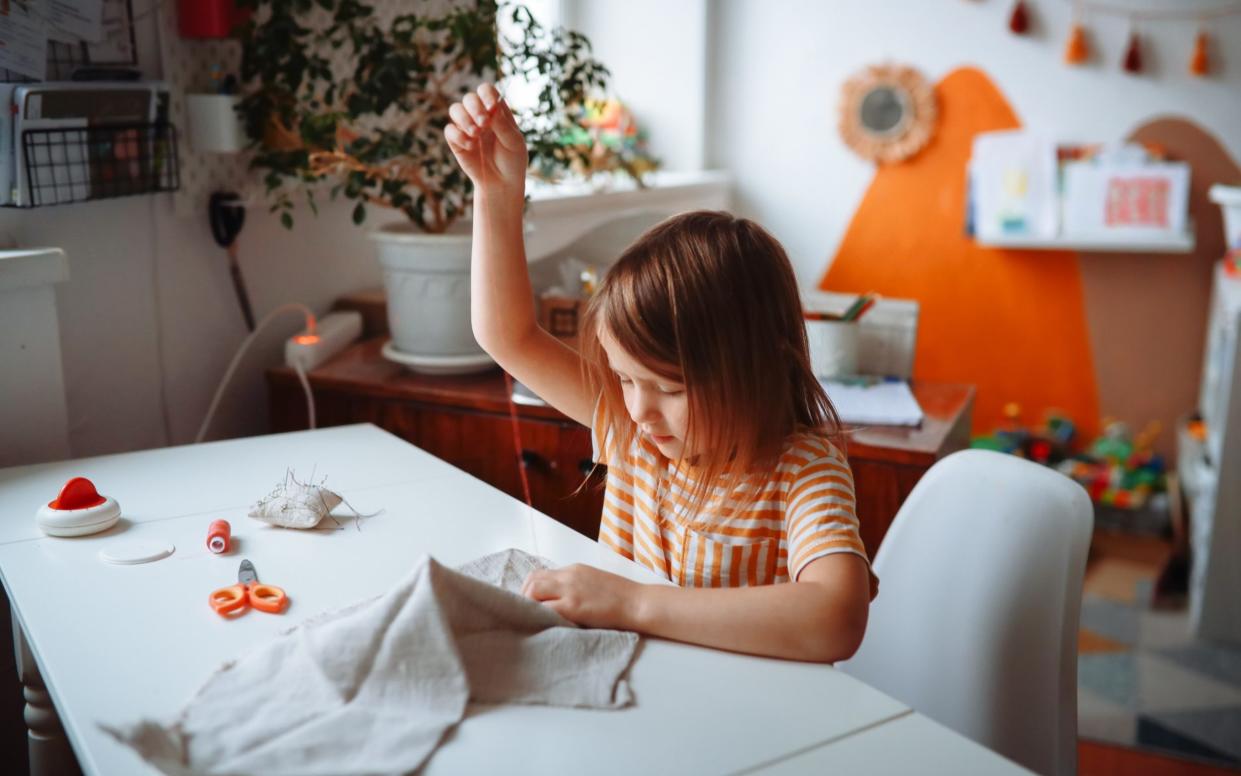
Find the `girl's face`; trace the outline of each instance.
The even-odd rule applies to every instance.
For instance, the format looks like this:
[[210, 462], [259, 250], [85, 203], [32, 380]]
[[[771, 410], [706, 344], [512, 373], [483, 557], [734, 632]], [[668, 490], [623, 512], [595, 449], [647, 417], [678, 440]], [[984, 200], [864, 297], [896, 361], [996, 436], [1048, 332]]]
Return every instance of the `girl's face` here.
[[604, 328], [600, 331], [600, 342], [608, 358], [609, 366], [620, 382], [628, 414], [644, 436], [652, 441], [666, 457], [676, 460], [691, 453], [686, 437], [688, 422], [688, 398], [684, 383], [672, 381], [649, 370], [622, 348]]

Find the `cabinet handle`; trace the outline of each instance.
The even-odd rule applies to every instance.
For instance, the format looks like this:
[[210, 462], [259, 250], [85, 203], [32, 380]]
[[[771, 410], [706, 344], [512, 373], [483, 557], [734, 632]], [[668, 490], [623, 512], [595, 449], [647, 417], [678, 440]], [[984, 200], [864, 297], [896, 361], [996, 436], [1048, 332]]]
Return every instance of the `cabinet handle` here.
[[525, 468], [530, 469], [545, 469], [554, 470], [558, 467], [555, 460], [549, 460], [545, 458], [537, 452], [529, 449], [523, 449], [520, 454], [521, 465]]

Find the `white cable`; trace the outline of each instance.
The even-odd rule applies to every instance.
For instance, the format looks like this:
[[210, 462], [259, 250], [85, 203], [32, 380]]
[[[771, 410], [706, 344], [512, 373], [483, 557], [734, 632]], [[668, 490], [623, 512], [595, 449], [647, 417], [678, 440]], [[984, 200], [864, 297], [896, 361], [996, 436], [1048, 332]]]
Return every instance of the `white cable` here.
[[160, 262], [159, 233], [160, 220], [156, 207], [157, 197], [149, 197], [149, 207], [148, 211], [152, 226], [150, 233], [152, 295], [155, 319], [154, 334], [156, 350], [156, 360], [158, 375], [158, 390], [161, 413], [165, 435], [165, 445], [173, 445], [171, 411], [167, 393], [167, 373], [165, 353], [162, 301], [159, 266]]
[[[224, 392], [224, 390], [240, 362], [243, 355], [266, 326], [281, 313], [294, 310], [302, 312], [306, 318], [306, 327], [308, 332], [313, 333], [315, 326], [315, 316], [307, 306], [299, 303], [286, 303], [275, 308], [266, 315], [247, 336], [238, 349], [223, 376], [196, 437], [195, 443], [203, 442]], [[307, 392], [307, 397], [310, 402], [310, 416], [313, 429], [314, 415], [313, 402], [303, 372], [302, 376], [303, 386]]]
[[293, 367], [297, 375], [305, 394], [307, 402], [309, 429], [314, 430], [316, 427], [316, 417], [315, 406], [310, 386], [308, 382], [306, 374], [299, 360], [294, 360]]

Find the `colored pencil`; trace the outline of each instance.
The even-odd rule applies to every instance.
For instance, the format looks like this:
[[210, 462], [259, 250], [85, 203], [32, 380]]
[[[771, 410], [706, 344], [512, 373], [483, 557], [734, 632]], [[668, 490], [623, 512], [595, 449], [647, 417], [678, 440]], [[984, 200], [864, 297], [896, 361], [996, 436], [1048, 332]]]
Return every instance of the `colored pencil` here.
[[865, 303], [867, 296], [864, 294], [860, 296], [850, 304], [841, 317], [844, 320], [852, 320], [852, 317]]
[[852, 320], [856, 322], [860, 320], [864, 314], [870, 310], [875, 305], [876, 299], [873, 297], [867, 300], [867, 301], [857, 313], [853, 316]]

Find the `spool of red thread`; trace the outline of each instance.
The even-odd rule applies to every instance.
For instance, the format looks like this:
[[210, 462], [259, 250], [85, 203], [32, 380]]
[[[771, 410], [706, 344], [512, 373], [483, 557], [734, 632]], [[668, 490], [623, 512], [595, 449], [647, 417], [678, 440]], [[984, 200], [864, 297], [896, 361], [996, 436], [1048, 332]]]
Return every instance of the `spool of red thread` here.
[[207, 542], [207, 546], [210, 552], [217, 554], [223, 554], [228, 552], [230, 543], [231, 531], [231, 525], [225, 520], [222, 519], [213, 521], [209, 527]]

